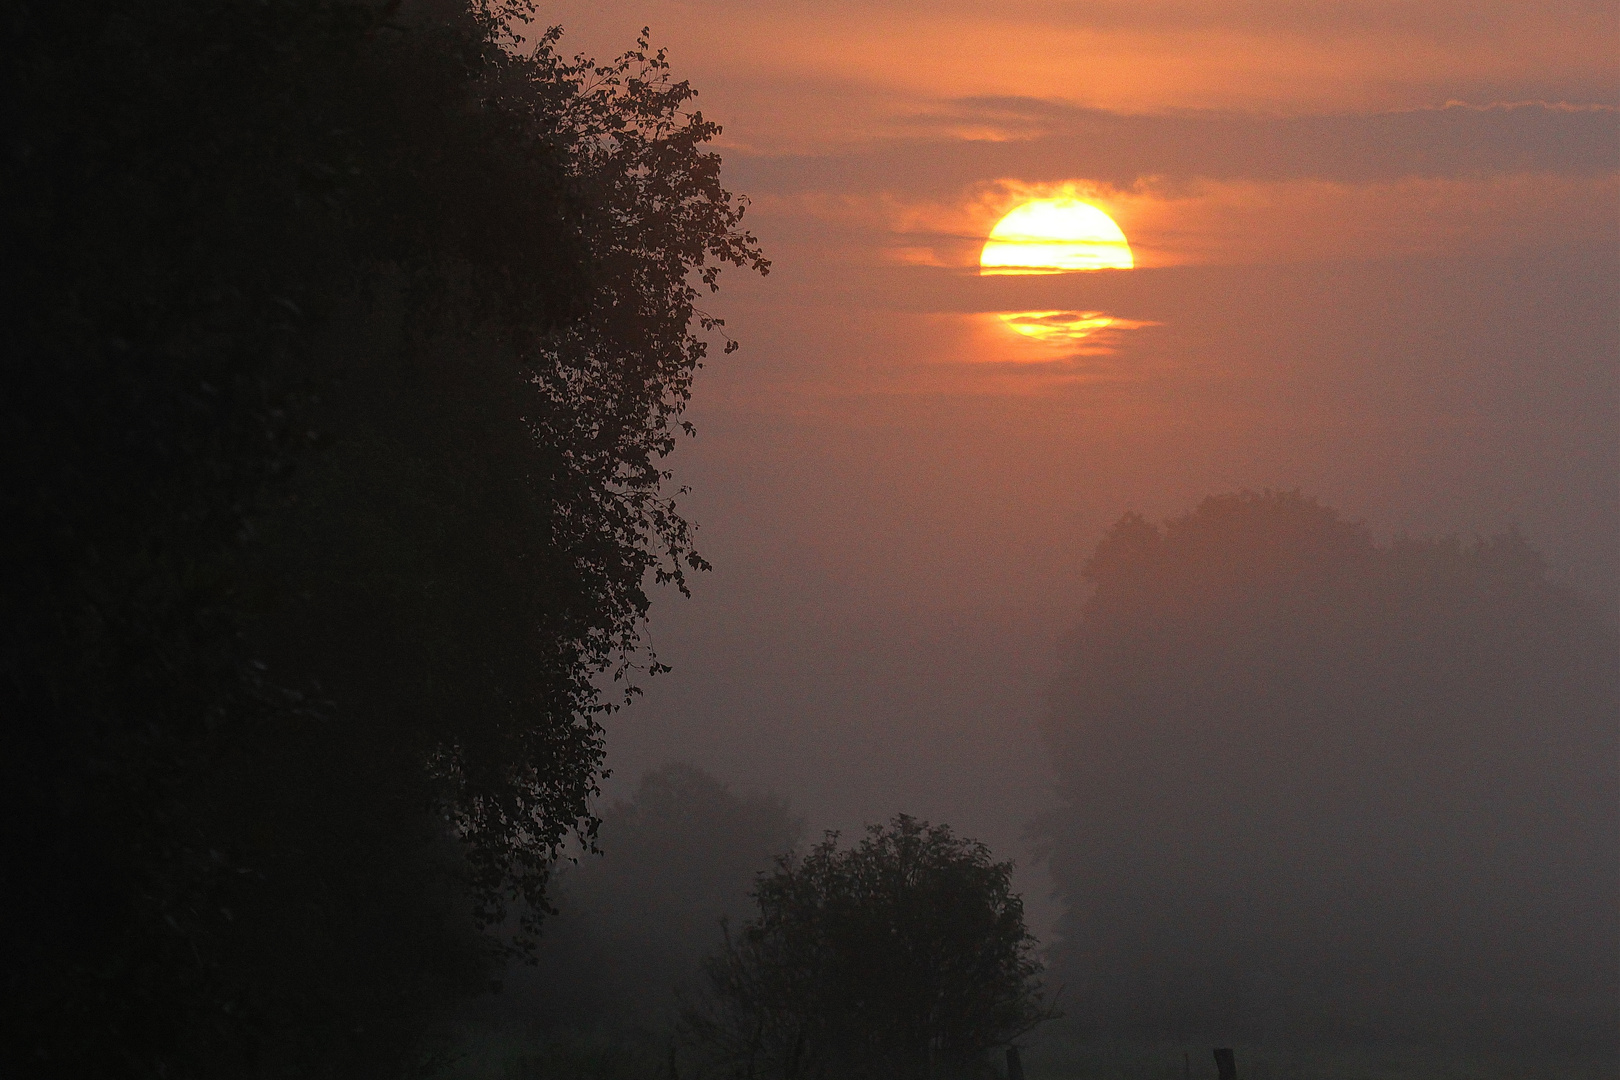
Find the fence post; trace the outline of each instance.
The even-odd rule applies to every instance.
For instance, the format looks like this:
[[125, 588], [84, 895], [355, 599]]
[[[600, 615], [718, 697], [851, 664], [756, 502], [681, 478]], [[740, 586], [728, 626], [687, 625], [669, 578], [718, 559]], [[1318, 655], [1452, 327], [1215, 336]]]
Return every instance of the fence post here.
[[1009, 1045], [1006, 1050], [1007, 1080], [1024, 1080], [1024, 1075], [1019, 1048], [1015, 1046]]
[[1229, 1048], [1217, 1048], [1213, 1051], [1217, 1067], [1219, 1080], [1237, 1080], [1233, 1050]]

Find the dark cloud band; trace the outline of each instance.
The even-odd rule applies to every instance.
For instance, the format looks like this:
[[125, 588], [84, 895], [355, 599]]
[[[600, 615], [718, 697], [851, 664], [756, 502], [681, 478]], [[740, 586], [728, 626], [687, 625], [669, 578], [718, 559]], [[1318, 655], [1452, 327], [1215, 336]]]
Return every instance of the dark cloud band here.
[[[1453, 104], [1438, 108], [1359, 115], [1270, 116], [1222, 111], [1188, 111], [1150, 115], [1126, 114], [1025, 98], [977, 98], [950, 102], [910, 122], [916, 133], [819, 155], [750, 156], [737, 154], [727, 162], [742, 188], [757, 192], [892, 190], [899, 181], [910, 191], [945, 190], [995, 178], [1014, 177], [1034, 182], [1084, 178], [1124, 187], [1151, 177], [1166, 181], [1316, 179], [1350, 183], [1389, 181], [1412, 177], [1481, 177], [1532, 172], [1576, 176], [1602, 175], [1620, 168], [1620, 111], [1608, 106], [1574, 106], [1536, 102], [1482, 106]], [[994, 132], [997, 139], [959, 137], [955, 131]]]

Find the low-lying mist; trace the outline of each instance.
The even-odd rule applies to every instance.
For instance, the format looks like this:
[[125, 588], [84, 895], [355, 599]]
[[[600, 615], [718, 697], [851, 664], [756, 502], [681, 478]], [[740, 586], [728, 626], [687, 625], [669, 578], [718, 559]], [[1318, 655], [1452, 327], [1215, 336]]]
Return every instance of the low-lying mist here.
[[559, 874], [553, 900], [558, 912], [547, 922], [534, 965], [510, 965], [495, 1004], [508, 1020], [545, 1028], [655, 1029], [673, 1021], [680, 999], [695, 992], [701, 979], [700, 961], [721, 945], [721, 919], [737, 924], [749, 915], [754, 877], [800, 845], [804, 827], [780, 797], [734, 790], [695, 765], [674, 762], [644, 774], [631, 797], [614, 801], [602, 810], [597, 854], [585, 854]]
[[[1620, 650], [1613, 625], [1579, 595], [1550, 580], [1542, 558], [1520, 537], [1375, 540], [1365, 528], [1296, 493], [1216, 496], [1162, 526], [1128, 514], [1105, 536], [1085, 566], [1093, 591], [1067, 641], [1042, 730], [1062, 803], [1037, 829], [1062, 912], [1043, 954], [1064, 1021], [1030, 1037], [1032, 1066], [1078, 1047], [1238, 1045], [1275, 1051], [1458, 1046], [1530, 1061], [1547, 1053], [1600, 1055], [1616, 1034], [1620, 940], [1616, 761]], [[737, 791], [694, 764], [666, 764], [603, 810], [600, 847], [561, 874], [535, 967], [513, 966], [496, 1001], [502, 1016], [531, 1030], [637, 1032], [656, 1041], [703, 985], [702, 958], [720, 946], [722, 918], [735, 927], [751, 916], [756, 877], [804, 845], [804, 826], [781, 797]]]

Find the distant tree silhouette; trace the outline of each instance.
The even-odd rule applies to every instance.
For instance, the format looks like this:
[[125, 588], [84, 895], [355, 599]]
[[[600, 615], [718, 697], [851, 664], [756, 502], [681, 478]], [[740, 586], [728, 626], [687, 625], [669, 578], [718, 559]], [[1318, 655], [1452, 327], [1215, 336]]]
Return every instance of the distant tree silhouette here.
[[702, 977], [701, 960], [721, 944], [720, 920], [744, 918], [750, 906], [750, 891], [758, 874], [799, 844], [802, 827], [783, 800], [767, 795], [738, 792], [703, 770], [686, 763], [671, 763], [646, 773], [630, 798], [613, 802], [601, 811], [600, 851], [562, 869], [555, 898], [559, 911], [542, 939], [534, 969], [514, 964], [508, 971], [500, 1007], [528, 1022], [589, 1029], [607, 1026], [653, 1028], [670, 1020], [677, 1005], [676, 991], [692, 992]]
[[841, 849], [833, 832], [801, 859], [785, 858], [755, 886], [756, 913], [707, 965], [710, 982], [708, 999], [687, 1012], [683, 1022], [693, 1041], [725, 1075], [756, 1077], [877, 1077], [916, 1080], [970, 1073], [983, 1065], [983, 1054], [1031, 1030], [1051, 1016], [1042, 1006], [1034, 942], [1024, 926], [1021, 900], [1010, 888], [1011, 863], [995, 862], [984, 845], [958, 837], [949, 829], [900, 815], [886, 826], [872, 826], [854, 848]]
[[722, 265], [766, 267], [705, 144], [716, 132], [646, 42], [606, 66], [562, 59], [555, 34], [519, 41], [530, 4], [476, 0], [101, 0], [48, 4], [0, 3], [0, 204], [8, 287], [0, 293], [0, 444], [6, 575], [0, 586], [0, 708], [9, 732], [0, 772], [8, 899], [17, 901], [3, 934], [0, 1073], [68, 1076], [397, 1075], [416, 1057], [433, 1007], [483, 980], [478, 924], [501, 923], [514, 900], [533, 934], [557, 852], [595, 827], [587, 804], [602, 762], [603, 684], [633, 685], [649, 580], [675, 583], [701, 565], [663, 470], [712, 321], [694, 306]]
[[1620, 715], [1620, 652], [1613, 627], [1549, 577], [1539, 556], [1515, 533], [1473, 542], [1400, 539], [1385, 545], [1313, 500], [1286, 492], [1213, 497], [1161, 527], [1131, 513], [1114, 525], [1084, 568], [1096, 591], [1085, 607], [1044, 728], [1064, 805], [1046, 824], [1053, 872], [1067, 906], [1052, 962], [1073, 994], [1071, 1009], [1093, 1031], [1145, 1038], [1258, 1038], [1264, 1035], [1347, 1041], [1449, 1037], [1573, 1047], [1613, 1037], [1620, 952], [1616, 717]]

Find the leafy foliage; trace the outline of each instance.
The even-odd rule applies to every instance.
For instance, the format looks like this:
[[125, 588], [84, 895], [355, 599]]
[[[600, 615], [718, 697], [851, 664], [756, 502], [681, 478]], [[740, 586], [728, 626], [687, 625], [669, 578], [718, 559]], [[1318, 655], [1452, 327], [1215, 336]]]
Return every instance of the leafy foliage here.
[[601, 765], [602, 677], [633, 681], [649, 577], [678, 585], [701, 563], [662, 469], [714, 321], [694, 307], [722, 264], [767, 268], [704, 144], [715, 132], [647, 43], [608, 66], [559, 58], [556, 31], [521, 45], [525, 4], [343, 0], [92, 0], [67, 6], [5, 0], [0, 90], [6, 150], [0, 188], [10, 288], [0, 299], [6, 360], [0, 401], [6, 535], [0, 694], [15, 737], [3, 762], [7, 859], [27, 909], [6, 928], [7, 1043], [34, 1074], [225, 1075], [258, 1071], [391, 1075], [415, 1055], [435, 1003], [479, 983], [475, 929], [518, 901], [533, 936], [556, 852], [596, 828], [586, 804]]
[[1024, 926], [1021, 900], [1010, 888], [1011, 863], [995, 862], [985, 845], [958, 837], [949, 829], [900, 815], [887, 826], [871, 826], [859, 845], [841, 850], [833, 832], [799, 861], [787, 857], [755, 887], [758, 912], [708, 965], [712, 991], [705, 1005], [689, 1011], [685, 1023], [693, 1038], [732, 1076], [927, 1078], [969, 1072], [986, 1052], [1028, 1032], [1052, 1015], [1042, 1008], [1033, 940]]

